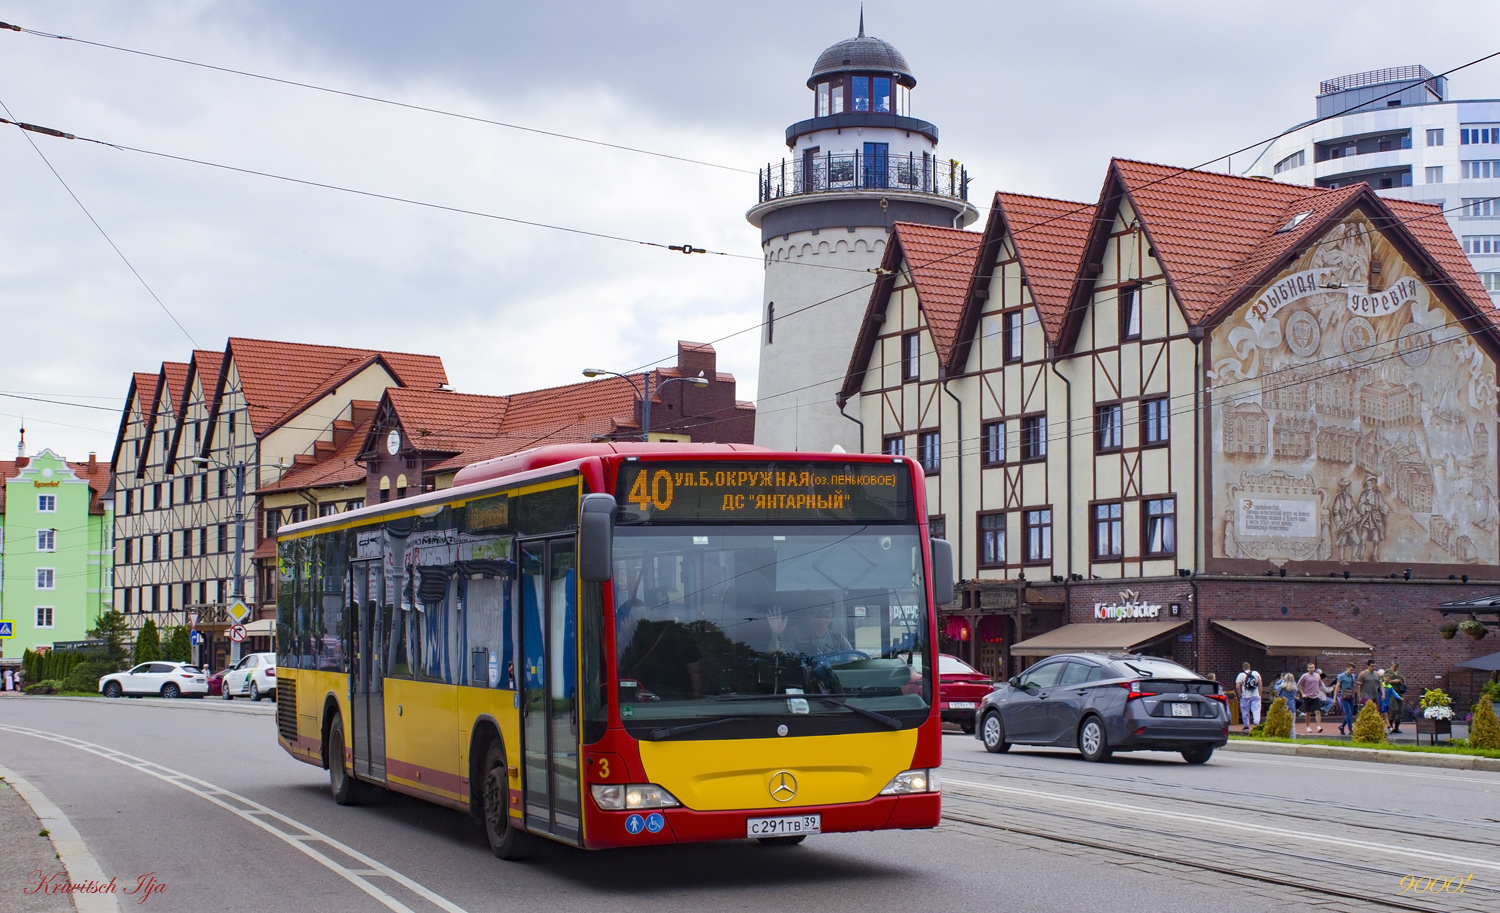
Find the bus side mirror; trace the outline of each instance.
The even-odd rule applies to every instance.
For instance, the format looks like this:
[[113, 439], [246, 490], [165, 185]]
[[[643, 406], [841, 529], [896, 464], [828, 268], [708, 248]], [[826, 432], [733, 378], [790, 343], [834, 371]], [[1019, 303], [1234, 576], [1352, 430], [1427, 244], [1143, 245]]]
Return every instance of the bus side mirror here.
[[939, 606], [952, 602], [955, 598], [955, 584], [953, 551], [951, 543], [943, 539], [932, 538], [930, 542], [932, 561], [932, 586], [934, 605]]
[[612, 574], [612, 547], [616, 502], [612, 495], [603, 493], [585, 494], [581, 502], [579, 524], [579, 549], [578, 566], [580, 578], [586, 582], [604, 582], [609, 580]]

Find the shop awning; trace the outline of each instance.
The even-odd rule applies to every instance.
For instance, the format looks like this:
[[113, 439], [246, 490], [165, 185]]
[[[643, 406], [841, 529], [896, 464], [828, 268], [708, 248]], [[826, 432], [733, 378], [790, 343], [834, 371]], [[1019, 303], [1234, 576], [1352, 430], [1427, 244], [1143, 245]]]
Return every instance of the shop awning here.
[[1466, 668], [1489, 672], [1500, 671], [1500, 651], [1456, 664], [1461, 668]]
[[1075, 652], [1135, 652], [1140, 647], [1162, 639], [1187, 626], [1187, 621], [1155, 621], [1151, 622], [1109, 622], [1070, 624], [1014, 644], [1010, 651], [1013, 656], [1046, 656]]
[[1264, 649], [1271, 656], [1313, 656], [1323, 654], [1339, 655], [1370, 653], [1371, 646], [1320, 622], [1304, 621], [1229, 621], [1213, 620], [1212, 624], [1233, 637]]
[[273, 636], [275, 629], [275, 619], [262, 619], [256, 621], [250, 622], [245, 625], [246, 633], [248, 637], [260, 637]]

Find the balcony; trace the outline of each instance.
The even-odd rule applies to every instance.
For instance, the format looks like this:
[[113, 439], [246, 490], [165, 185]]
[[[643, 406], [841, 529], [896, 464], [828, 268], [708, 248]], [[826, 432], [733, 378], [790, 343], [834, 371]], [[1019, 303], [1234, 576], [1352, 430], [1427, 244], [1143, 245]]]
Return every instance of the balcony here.
[[786, 160], [768, 164], [759, 174], [759, 203], [807, 194], [859, 191], [890, 191], [938, 196], [967, 202], [970, 179], [964, 166], [953, 160], [939, 161], [929, 156], [852, 153], [825, 153], [800, 160]]

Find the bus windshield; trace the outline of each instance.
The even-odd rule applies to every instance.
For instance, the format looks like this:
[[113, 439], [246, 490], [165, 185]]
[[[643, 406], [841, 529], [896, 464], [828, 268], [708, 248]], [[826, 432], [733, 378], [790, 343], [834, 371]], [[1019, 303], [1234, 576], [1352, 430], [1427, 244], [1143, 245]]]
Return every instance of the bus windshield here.
[[775, 737], [778, 723], [792, 723], [799, 735], [916, 727], [928, 716], [932, 683], [920, 670], [931, 669], [922, 556], [918, 529], [909, 525], [755, 525], [617, 527], [614, 551], [615, 644], [621, 719], [629, 732], [643, 739]]

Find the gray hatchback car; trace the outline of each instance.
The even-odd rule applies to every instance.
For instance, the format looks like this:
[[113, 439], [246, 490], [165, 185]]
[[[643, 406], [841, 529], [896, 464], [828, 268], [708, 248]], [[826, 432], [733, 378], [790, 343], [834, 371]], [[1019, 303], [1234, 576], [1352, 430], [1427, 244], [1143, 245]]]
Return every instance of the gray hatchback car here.
[[1048, 657], [987, 695], [976, 710], [977, 736], [989, 752], [1004, 752], [1013, 744], [1077, 748], [1088, 761], [1105, 761], [1116, 751], [1159, 750], [1180, 752], [1189, 764], [1204, 764], [1228, 739], [1229, 718], [1227, 699], [1218, 684], [1168, 660], [1137, 655], [1076, 653]]

